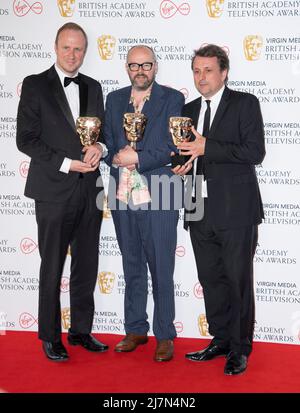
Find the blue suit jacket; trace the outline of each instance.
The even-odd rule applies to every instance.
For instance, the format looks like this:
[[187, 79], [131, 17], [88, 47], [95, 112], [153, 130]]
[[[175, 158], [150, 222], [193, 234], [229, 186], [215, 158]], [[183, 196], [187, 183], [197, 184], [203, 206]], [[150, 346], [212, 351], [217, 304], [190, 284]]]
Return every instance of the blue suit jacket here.
[[[154, 81], [151, 93], [150, 99], [144, 106], [143, 113], [148, 117], [143, 139], [137, 143], [139, 162], [138, 171], [147, 182], [152, 199], [154, 194], [159, 194], [159, 209], [163, 208], [163, 198], [165, 201], [167, 191], [170, 191], [170, 208], [174, 210], [180, 208], [178, 195], [176, 201], [174, 204], [174, 188], [177, 193], [181, 192], [182, 185], [182, 181], [180, 177], [173, 174], [169, 165], [171, 161], [170, 153], [176, 149], [174, 145], [168, 127], [170, 116], [180, 116], [184, 101], [183, 95], [179, 92], [171, 88], [159, 85]], [[128, 112], [128, 106], [131, 94], [131, 86], [110, 93], [107, 97], [104, 130], [104, 139], [108, 149], [108, 155], [104, 160], [111, 167], [114, 155], [128, 144], [123, 126], [123, 117], [124, 113]], [[110, 174], [110, 181], [108, 195], [110, 207], [114, 208], [115, 196], [119, 181], [119, 169], [112, 166]], [[166, 177], [166, 182], [162, 185], [151, 186], [151, 177], [156, 176], [161, 178], [164, 174]], [[172, 177], [172, 184], [168, 183], [167, 177]]]

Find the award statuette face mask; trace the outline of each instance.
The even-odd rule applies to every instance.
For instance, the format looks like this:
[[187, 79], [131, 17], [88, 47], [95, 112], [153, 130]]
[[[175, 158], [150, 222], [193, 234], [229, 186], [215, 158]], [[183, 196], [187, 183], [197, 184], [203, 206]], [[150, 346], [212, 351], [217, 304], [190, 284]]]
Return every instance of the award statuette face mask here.
[[123, 125], [126, 135], [127, 140], [130, 142], [130, 146], [135, 150], [136, 150], [136, 142], [140, 141], [143, 137], [144, 132], [147, 121], [147, 120], [146, 116], [142, 113], [137, 112], [135, 113], [125, 113], [123, 119]]
[[[101, 127], [101, 120], [97, 117], [78, 117], [76, 121], [76, 130], [79, 135], [80, 140], [82, 145], [85, 146], [90, 146], [94, 144], [97, 140], [99, 136]], [[83, 154], [80, 159], [83, 160], [84, 156]]]
[[78, 117], [76, 123], [76, 130], [79, 135], [81, 143], [84, 146], [90, 146], [94, 144], [97, 140], [99, 136], [101, 126], [101, 122], [99, 118], [97, 117]]
[[[127, 204], [128, 204], [130, 197], [134, 205], [138, 205], [150, 202], [151, 200], [150, 194], [147, 186], [142, 177], [136, 169], [130, 171], [126, 168], [123, 168], [120, 179], [117, 195], [117, 199]], [[125, 113], [123, 117], [123, 126], [125, 131], [126, 137], [132, 149], [137, 150], [136, 145], [143, 137], [144, 132], [147, 120], [146, 116], [142, 113], [136, 112], [134, 113]]]
[[[170, 117], [169, 122], [169, 130], [172, 136], [173, 141], [175, 146], [178, 146], [178, 144], [189, 141], [192, 135], [192, 130], [191, 132], [192, 124], [192, 119], [188, 117]], [[187, 160], [187, 156], [179, 154], [172, 155], [172, 168], [173, 168], [179, 165], [184, 165]]]

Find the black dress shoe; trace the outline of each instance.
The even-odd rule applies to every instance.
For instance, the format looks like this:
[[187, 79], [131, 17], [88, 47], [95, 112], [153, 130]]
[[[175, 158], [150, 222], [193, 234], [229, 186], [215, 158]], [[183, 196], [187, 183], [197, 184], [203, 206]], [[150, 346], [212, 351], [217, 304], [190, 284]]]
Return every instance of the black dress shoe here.
[[225, 348], [222, 348], [212, 342], [211, 342], [208, 347], [202, 350], [197, 352], [188, 353], [184, 356], [188, 359], [194, 361], [208, 361], [221, 356], [226, 356], [229, 352], [229, 350]]
[[247, 356], [245, 355], [240, 354], [236, 352], [230, 352], [227, 357], [226, 366], [225, 364], [224, 373], [226, 375], [237, 375], [242, 373], [246, 370], [247, 366]]
[[53, 361], [67, 361], [69, 358], [67, 351], [62, 342], [59, 342], [55, 343], [51, 342], [43, 341], [42, 346], [47, 358]]
[[67, 339], [69, 344], [72, 345], [77, 346], [75, 345], [80, 345], [86, 349], [93, 352], [103, 352], [109, 349], [108, 345], [104, 344], [97, 340], [90, 334], [80, 334], [71, 333], [70, 330]]

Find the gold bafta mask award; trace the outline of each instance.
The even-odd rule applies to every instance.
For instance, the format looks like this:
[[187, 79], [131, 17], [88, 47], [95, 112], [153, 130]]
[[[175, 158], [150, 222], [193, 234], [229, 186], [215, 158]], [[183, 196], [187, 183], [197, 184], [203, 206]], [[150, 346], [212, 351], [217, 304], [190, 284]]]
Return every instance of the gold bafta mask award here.
[[123, 117], [123, 127], [124, 127], [127, 139], [130, 143], [130, 145], [135, 151], [136, 149], [136, 143], [140, 141], [143, 137], [143, 135], [145, 128], [147, 120], [146, 116], [142, 113], [136, 112], [138, 113], [125, 113]]
[[[169, 130], [172, 136], [173, 141], [176, 147], [181, 143], [189, 141], [192, 135], [191, 126], [192, 128], [192, 119], [188, 117], [170, 117], [169, 122]], [[186, 156], [179, 153], [172, 156], [172, 168], [173, 168], [179, 165], [184, 165], [187, 161], [187, 156]]]
[[101, 120], [97, 117], [78, 117], [76, 121], [76, 130], [79, 135], [81, 143], [84, 146], [90, 146], [94, 144], [97, 140], [99, 136], [100, 132], [101, 124]]

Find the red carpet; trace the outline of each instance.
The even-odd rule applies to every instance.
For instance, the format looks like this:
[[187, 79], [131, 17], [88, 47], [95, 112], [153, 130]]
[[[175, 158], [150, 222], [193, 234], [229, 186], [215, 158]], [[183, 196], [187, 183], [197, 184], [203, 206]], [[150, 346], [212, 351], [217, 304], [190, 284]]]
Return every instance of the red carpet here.
[[[152, 360], [155, 347], [155, 339], [151, 337], [148, 344], [141, 346], [135, 351], [131, 353], [117, 353], [113, 351], [115, 344], [120, 340], [120, 336], [112, 335], [95, 336], [111, 346], [107, 353], [99, 354], [90, 353], [80, 347], [74, 347], [66, 346], [70, 355], [70, 361], [63, 363], [55, 363], [47, 360], [41, 349], [41, 345], [36, 333], [14, 332], [8, 332], [0, 338], [0, 389], [5, 392], [12, 393], [300, 393], [300, 346], [276, 344], [255, 343], [253, 353], [250, 357], [247, 372], [239, 376], [230, 377], [223, 375], [224, 359], [220, 358], [209, 362], [199, 363], [191, 362], [183, 358], [185, 353], [203, 348], [208, 344], [208, 340], [192, 339], [175, 339], [175, 356], [173, 361], [164, 363], [157, 363]], [[67, 342], [64, 334], [63, 341]]]

